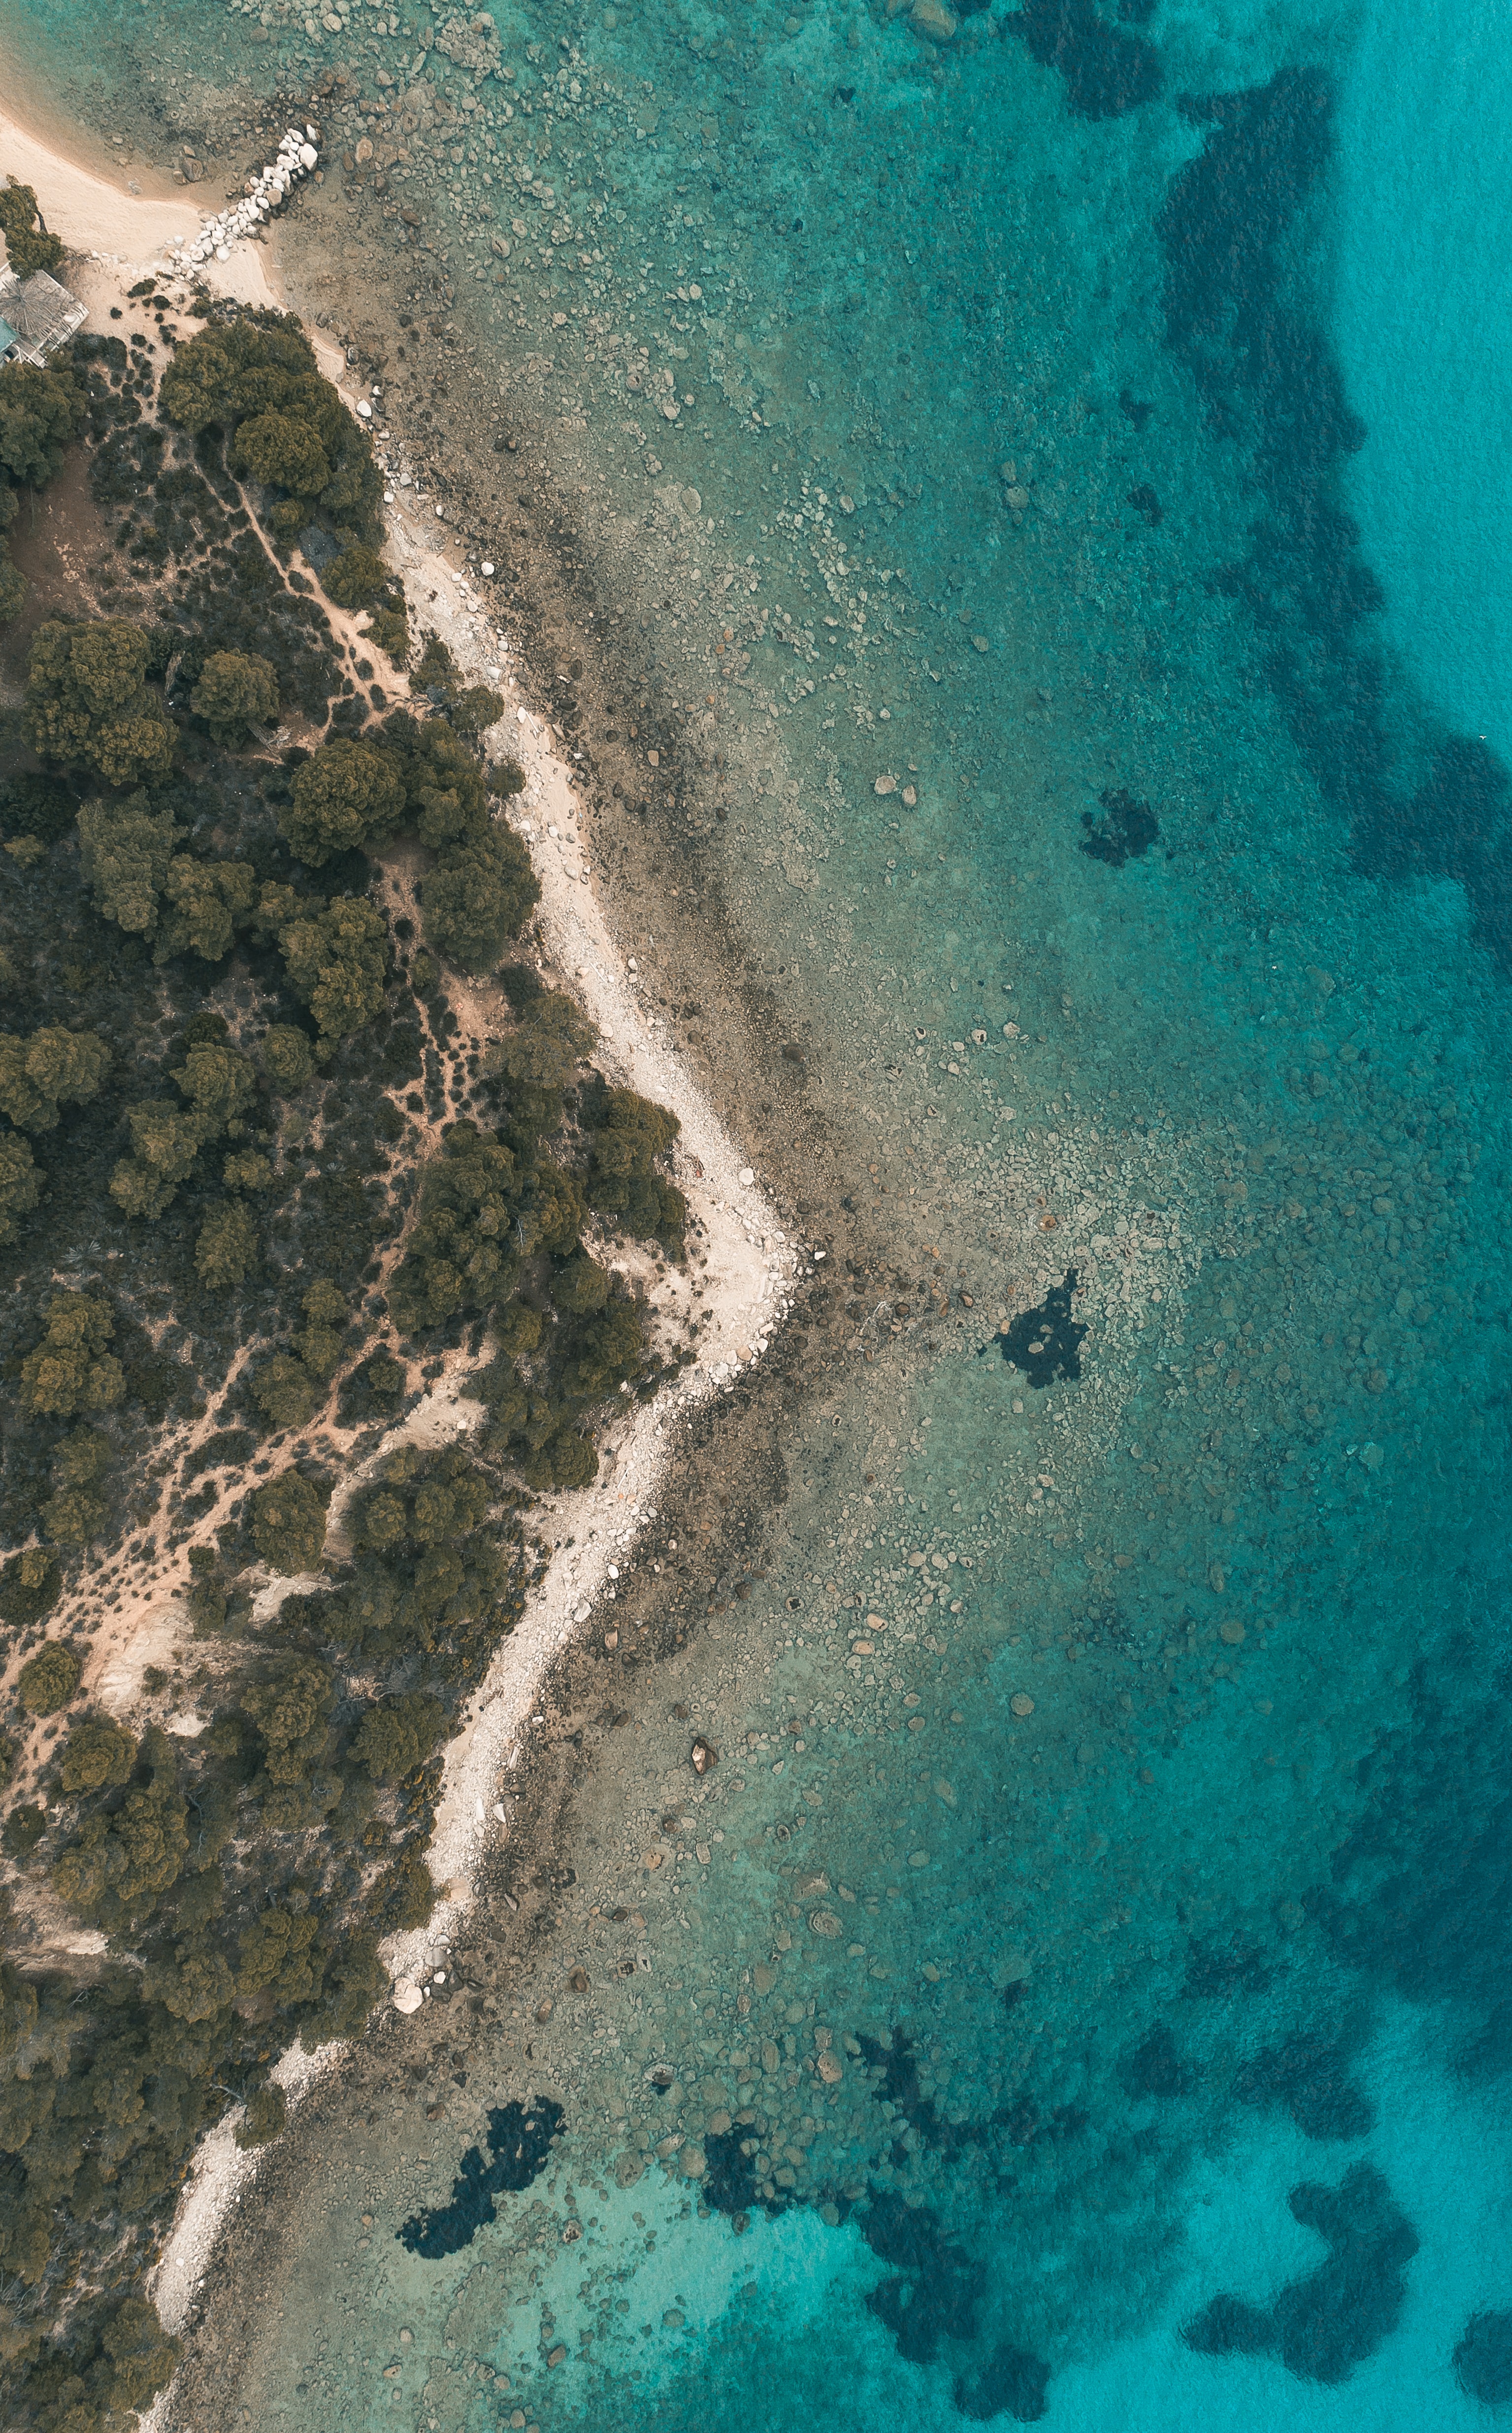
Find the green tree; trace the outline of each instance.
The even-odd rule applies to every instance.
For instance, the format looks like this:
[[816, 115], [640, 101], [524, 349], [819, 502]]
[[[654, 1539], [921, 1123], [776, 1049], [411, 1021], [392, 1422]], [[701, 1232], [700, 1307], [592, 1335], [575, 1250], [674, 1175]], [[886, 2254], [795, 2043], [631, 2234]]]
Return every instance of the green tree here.
[[381, 1707], [369, 1707], [350, 1744], [352, 1756], [381, 1783], [402, 1779], [430, 1756], [444, 1730], [445, 1715], [439, 1701], [427, 1693], [411, 1691]]
[[681, 1246], [688, 1207], [683, 1195], [656, 1171], [656, 1161], [669, 1151], [681, 1128], [671, 1112], [625, 1089], [603, 1086], [586, 1095], [583, 1113], [590, 1148], [586, 1194], [591, 1207], [620, 1219], [626, 1231], [642, 1238], [656, 1235], [671, 1244]]
[[380, 1011], [387, 967], [387, 924], [380, 910], [364, 897], [340, 896], [318, 912], [295, 920], [280, 930], [279, 941], [293, 989], [314, 1016], [321, 1035], [315, 1055], [323, 1061], [331, 1056], [342, 1040], [357, 1031]]
[[144, 1992], [147, 1999], [161, 2004], [170, 2015], [193, 2025], [205, 2021], [229, 2009], [238, 1990], [229, 1967], [221, 1952], [186, 1937], [177, 1944], [171, 1956], [154, 1960], [144, 1972]]
[[122, 619], [78, 623], [51, 621], [40, 627], [30, 648], [23, 723], [27, 740], [41, 758], [94, 769], [111, 785], [133, 785], [147, 777], [165, 778], [172, 764], [177, 734], [144, 680], [152, 656], [152, 640], [143, 629]]
[[438, 1323], [465, 1305], [489, 1307], [509, 1291], [518, 1271], [519, 1254], [514, 1236], [519, 1199], [519, 1179], [513, 1151], [466, 1120], [447, 1128], [441, 1158], [427, 1165], [421, 1182], [418, 1217], [404, 1259], [393, 1279], [389, 1298], [399, 1328], [405, 1333]]
[[107, 1349], [114, 1331], [114, 1319], [106, 1302], [80, 1292], [67, 1291], [53, 1296], [48, 1302], [42, 1341], [22, 1363], [22, 1402], [29, 1415], [65, 1418], [111, 1406], [121, 1399], [126, 1378], [120, 1363]]
[[51, 1465], [53, 1495], [42, 1507], [40, 1517], [44, 1534], [56, 1544], [85, 1545], [104, 1528], [110, 1513], [104, 1498], [97, 1492], [97, 1483], [112, 1457], [110, 1439], [97, 1430], [84, 1427], [74, 1430], [55, 1446]]
[[39, 488], [55, 479], [62, 465], [66, 450], [82, 421], [83, 399], [69, 362], [56, 358], [42, 367], [24, 363], [8, 365], [0, 390], [0, 474], [25, 487]]
[[196, 1238], [195, 1264], [201, 1280], [212, 1289], [229, 1289], [240, 1284], [259, 1265], [260, 1248], [257, 1227], [251, 1214], [242, 1202], [234, 1200], [223, 1204], [207, 1218]]
[[63, 1791], [72, 1796], [127, 1783], [133, 1770], [137, 1754], [136, 1743], [130, 1732], [107, 1715], [86, 1714], [72, 1727], [63, 1749], [60, 1772]]
[[18, 1692], [23, 1708], [31, 1715], [48, 1715], [67, 1705], [76, 1691], [83, 1668], [76, 1653], [62, 1642], [51, 1641], [22, 1667], [18, 1679]]
[[238, 425], [230, 452], [231, 469], [269, 487], [279, 488], [314, 502], [331, 482], [332, 468], [316, 430], [292, 413], [271, 410], [246, 418]]
[[34, 1132], [57, 1127], [60, 1102], [84, 1102], [96, 1096], [110, 1066], [110, 1050], [97, 1034], [53, 1026], [37, 1030], [27, 1038], [0, 1032], [0, 1106], [13, 1124]]
[[318, 1568], [326, 1532], [326, 1507], [314, 1485], [292, 1468], [259, 1487], [252, 1496], [252, 1536], [257, 1550], [274, 1572], [286, 1575], [313, 1573]]
[[539, 898], [541, 889], [524, 844], [506, 827], [491, 825], [482, 833], [444, 851], [423, 882], [424, 931], [428, 945], [462, 971], [478, 974], [492, 967]]
[[57, 1557], [46, 1547], [27, 1546], [0, 1564], [0, 1618], [14, 1627], [28, 1628], [40, 1622], [58, 1601], [61, 1584]]
[[29, 1144], [14, 1133], [0, 1134], [0, 1245], [11, 1240], [19, 1230], [20, 1220], [38, 1204], [43, 1176], [36, 1166]]
[[[242, 1118], [255, 1093], [256, 1076], [254, 1065], [224, 1038], [193, 1038], [183, 1063], [172, 1076], [190, 1105], [180, 1110], [162, 1100], [141, 1102], [126, 1110], [135, 1155], [117, 1164], [108, 1188], [128, 1216], [156, 1217], [169, 1205], [179, 1183], [188, 1177], [201, 1149], [224, 1132], [235, 1138], [246, 1130]], [[223, 1029], [216, 1017], [196, 1017]]]
[[326, 567], [321, 578], [323, 589], [337, 606], [349, 612], [372, 606], [383, 596], [392, 579], [388, 569], [378, 552], [359, 542], [349, 546]]
[[212, 653], [191, 695], [191, 709], [205, 722], [213, 741], [231, 750], [243, 743], [252, 726], [270, 724], [279, 715], [280, 698], [277, 672], [269, 661], [259, 655], [228, 650]]
[[242, 2151], [249, 2151], [269, 2143], [282, 2132], [287, 2120], [287, 2096], [281, 2085], [270, 2081], [251, 2089], [246, 2096], [244, 2117], [234, 2132], [235, 2142]]
[[344, 1297], [330, 1280], [320, 1280], [304, 1294], [302, 1304], [306, 1324], [294, 1337], [297, 1352], [306, 1368], [323, 1383], [329, 1383], [341, 1363], [349, 1316]]
[[52, 271], [63, 258], [62, 241], [41, 227], [41, 214], [35, 191], [30, 185], [8, 179], [0, 188], [0, 232], [4, 235], [9, 266], [23, 281], [38, 270]]
[[169, 808], [154, 810], [146, 791], [139, 789], [121, 803], [95, 801], [84, 805], [77, 815], [83, 876], [92, 886], [99, 912], [130, 934], [152, 935], [157, 927], [161, 894], [167, 884], [175, 845], [181, 834]]
[[593, 1314], [603, 1307], [609, 1297], [612, 1280], [609, 1273], [581, 1249], [552, 1275], [550, 1286], [552, 1297], [558, 1309], [567, 1315], [580, 1317]]
[[265, 1071], [274, 1087], [283, 1096], [292, 1097], [307, 1086], [314, 1072], [314, 1058], [310, 1041], [304, 1032], [289, 1025], [273, 1025], [267, 1029], [263, 1046], [263, 1059]]
[[168, 910], [160, 924], [154, 948], [154, 963], [162, 964], [178, 954], [192, 951], [211, 961], [219, 961], [231, 949], [237, 932], [253, 919], [260, 893], [252, 865], [231, 860], [202, 860], [191, 856], [175, 856], [168, 863], [162, 888]]
[[320, 867], [335, 853], [384, 841], [398, 825], [405, 806], [404, 779], [392, 756], [372, 742], [338, 737], [320, 745], [294, 774], [290, 802], [279, 809], [279, 829], [295, 857], [311, 867]]
[[297, 1429], [307, 1425], [323, 1399], [317, 1383], [301, 1362], [288, 1353], [277, 1353], [255, 1372], [251, 1382], [252, 1397], [272, 1426], [279, 1430]]
[[598, 1038], [594, 1026], [570, 998], [556, 992], [543, 991], [525, 1007], [515, 1029], [495, 1052], [495, 1063], [514, 1080], [528, 1086], [557, 1092], [569, 1086], [582, 1059], [586, 1057]]
[[323, 1755], [329, 1739], [331, 1712], [335, 1701], [335, 1681], [328, 1667], [310, 1656], [296, 1653], [287, 1657], [244, 1693], [246, 1708], [263, 1739], [263, 1762], [268, 1780], [275, 1785], [300, 1782]]

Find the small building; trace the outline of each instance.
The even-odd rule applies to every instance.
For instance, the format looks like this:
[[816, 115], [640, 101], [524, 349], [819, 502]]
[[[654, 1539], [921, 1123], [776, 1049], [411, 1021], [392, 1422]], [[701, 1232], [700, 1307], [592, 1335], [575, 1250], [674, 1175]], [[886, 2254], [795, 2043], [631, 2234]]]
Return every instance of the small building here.
[[63, 346], [87, 318], [88, 307], [47, 273], [38, 270], [23, 281], [8, 267], [0, 268], [0, 366], [18, 361], [42, 366], [47, 356]]

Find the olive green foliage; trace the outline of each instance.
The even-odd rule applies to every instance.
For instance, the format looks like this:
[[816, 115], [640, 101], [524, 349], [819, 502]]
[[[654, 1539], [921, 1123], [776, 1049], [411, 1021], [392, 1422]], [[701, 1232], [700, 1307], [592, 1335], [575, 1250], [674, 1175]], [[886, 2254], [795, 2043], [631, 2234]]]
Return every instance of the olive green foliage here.
[[375, 547], [381, 538], [382, 480], [374, 464], [368, 436], [318, 371], [313, 350], [294, 318], [261, 312], [216, 323], [178, 349], [161, 382], [161, 404], [168, 418], [195, 437], [214, 425], [229, 436], [230, 465], [253, 480], [288, 495], [272, 519], [276, 530], [291, 535], [316, 517], [348, 544], [354, 538]]
[[339, 607], [348, 612], [372, 606], [384, 594], [390, 580], [390, 572], [378, 552], [358, 542], [348, 548], [326, 567], [320, 581], [329, 598]]
[[156, 929], [161, 900], [180, 832], [169, 808], [154, 809], [146, 791], [139, 789], [121, 802], [93, 801], [83, 806], [78, 814], [82, 869], [101, 914], [129, 933], [149, 934]]
[[0, 1563], [0, 1619], [15, 1627], [28, 1628], [42, 1619], [57, 1602], [62, 1585], [57, 1557], [49, 1549], [29, 1545]]
[[[244, 1203], [232, 1199], [212, 1213], [198, 1234], [195, 1254], [195, 1269], [205, 1284], [214, 1289], [228, 1289], [240, 1285], [258, 1264], [260, 1248], [257, 1225]], [[243, 1180], [229, 1172], [236, 1161], [228, 1159], [228, 1179]], [[248, 1165], [265, 1166], [266, 1161], [248, 1160]]]
[[27, 587], [26, 579], [11, 560], [5, 536], [18, 511], [16, 493], [0, 481], [0, 624], [8, 621], [18, 615], [26, 596]]
[[365, 898], [343, 896], [285, 925], [279, 935], [292, 987], [317, 1022], [320, 1036], [314, 1052], [317, 1060], [328, 1061], [341, 1042], [362, 1029], [381, 1008], [387, 969], [387, 923], [379, 909]]
[[62, 1102], [84, 1103], [97, 1095], [110, 1066], [110, 1050], [94, 1032], [49, 1025], [25, 1037], [0, 1031], [0, 1107], [13, 1124], [33, 1133], [56, 1129]]
[[320, 1386], [301, 1361], [288, 1353], [278, 1353], [259, 1368], [251, 1379], [251, 1391], [255, 1402], [272, 1427], [279, 1430], [298, 1429], [306, 1426], [324, 1399]]
[[80, 1548], [101, 1533], [109, 1519], [109, 1507], [97, 1486], [111, 1459], [111, 1441], [100, 1431], [86, 1427], [74, 1430], [55, 1445], [50, 1468], [53, 1494], [42, 1506], [39, 1516], [44, 1535], [55, 1544]]
[[133, 785], [147, 777], [165, 778], [173, 761], [177, 733], [145, 680], [153, 656], [152, 639], [142, 628], [125, 620], [113, 619], [79, 624], [52, 620], [40, 627], [31, 645], [24, 706], [25, 739], [41, 758], [93, 771], [113, 786]]
[[42, 1174], [36, 1166], [29, 1144], [13, 1133], [0, 1135], [0, 1246], [9, 1242], [19, 1231], [20, 1220], [36, 1207], [41, 1197]]
[[328, 1627], [342, 1646], [366, 1663], [400, 1662], [418, 1649], [428, 1654], [469, 1643], [498, 1609], [510, 1572], [496, 1533], [484, 1525], [500, 1490], [486, 1469], [460, 1448], [428, 1455], [405, 1446], [387, 1458], [380, 1481], [354, 1501], [349, 1524], [356, 1559], [353, 1573], [329, 1603]]
[[687, 1220], [687, 1202], [682, 1194], [655, 1169], [657, 1160], [667, 1155], [681, 1128], [675, 1114], [626, 1089], [602, 1086], [584, 1096], [583, 1119], [590, 1146], [586, 1188], [589, 1206], [617, 1220], [626, 1233], [638, 1237], [656, 1236], [680, 1250]]
[[69, 1797], [127, 1783], [136, 1764], [137, 1745], [131, 1733], [107, 1715], [87, 1714], [72, 1727], [64, 1745], [60, 1767], [61, 1786]]
[[[163, 1212], [192, 1170], [202, 1148], [224, 1136], [238, 1138], [246, 1131], [243, 1117], [254, 1096], [257, 1077], [251, 1062], [222, 1038], [193, 1039], [182, 1064], [172, 1075], [187, 1104], [181, 1108], [166, 1100], [138, 1101], [126, 1109], [134, 1154], [117, 1164], [109, 1185], [112, 1197], [128, 1216], [155, 1218]], [[225, 1234], [223, 1265], [234, 1264], [235, 1247], [245, 1234], [234, 1227]]]
[[351, 1750], [379, 1782], [396, 1782], [426, 1761], [441, 1736], [446, 1716], [438, 1701], [422, 1693], [407, 1693], [385, 1707], [370, 1709], [358, 1728]]
[[190, 951], [210, 961], [219, 961], [230, 951], [238, 930], [254, 923], [261, 902], [256, 876], [248, 863], [222, 859], [205, 860], [179, 854], [170, 859], [162, 884], [163, 903], [160, 908], [152, 960], [159, 965]]
[[320, 1280], [306, 1292], [301, 1302], [306, 1323], [295, 1336], [295, 1347], [307, 1370], [323, 1383], [330, 1383], [341, 1363], [348, 1319], [347, 1302], [338, 1288], [328, 1280]]
[[420, 1213], [403, 1261], [393, 1279], [389, 1299], [396, 1320], [403, 1333], [434, 1324], [463, 1306], [488, 1308], [509, 1292], [518, 1272], [522, 1247], [515, 1237], [515, 1216], [520, 1198], [521, 1168], [511, 1149], [467, 1121], [450, 1126], [444, 1137], [443, 1156], [426, 1168], [420, 1193]]
[[41, 214], [35, 191], [30, 185], [8, 179], [0, 188], [0, 234], [4, 235], [9, 266], [21, 280], [39, 270], [52, 271], [62, 259], [64, 249], [61, 240], [40, 227]]
[[29, 1715], [47, 1715], [66, 1706], [76, 1691], [82, 1669], [79, 1658], [73, 1649], [61, 1642], [50, 1642], [22, 1667], [18, 1679], [18, 1693], [22, 1706]]
[[61, 469], [65, 451], [81, 424], [83, 399], [70, 364], [57, 357], [42, 367], [22, 363], [8, 365], [0, 388], [0, 475], [24, 487], [42, 487]]
[[291, 802], [279, 812], [279, 827], [292, 853], [310, 867], [320, 867], [335, 853], [382, 842], [393, 833], [404, 809], [404, 781], [392, 755], [374, 742], [338, 737], [321, 745], [295, 774]]
[[383, 736], [403, 774], [406, 816], [437, 860], [422, 883], [426, 945], [461, 969], [475, 973], [490, 969], [539, 898], [540, 889], [525, 847], [510, 829], [494, 822], [487, 808], [487, 789], [480, 763], [443, 718], [417, 722], [404, 711], [388, 720]]
[[287, 1574], [312, 1572], [318, 1568], [326, 1529], [325, 1506], [315, 1487], [298, 1472], [291, 1469], [261, 1485], [252, 1495], [252, 1537], [259, 1553], [275, 1572]]
[[114, 1334], [114, 1319], [109, 1305], [100, 1298], [70, 1291], [52, 1296], [46, 1310], [42, 1340], [23, 1360], [21, 1375], [22, 1404], [31, 1415], [68, 1418], [82, 1412], [107, 1409], [119, 1402], [125, 1388], [125, 1373], [118, 1359], [107, 1349]]
[[206, 660], [190, 700], [194, 712], [204, 721], [212, 740], [229, 749], [243, 743], [252, 726], [271, 723], [279, 715], [280, 698], [276, 670], [260, 655], [227, 650], [212, 653]]
[[495, 1052], [494, 1065], [518, 1082], [554, 1092], [563, 1090], [571, 1082], [578, 1063], [586, 1056], [598, 1037], [594, 1026], [569, 997], [545, 989], [525, 1007], [513, 1032]]
[[266, 1033], [263, 1045], [263, 1063], [270, 1083], [283, 1096], [293, 1097], [308, 1085], [315, 1070], [314, 1056], [311, 1043], [304, 1032], [289, 1025], [272, 1025]]
[[234, 2132], [234, 2141], [242, 2151], [250, 2151], [269, 2143], [280, 2134], [287, 2121], [287, 2096], [281, 2084], [269, 2082], [251, 2090], [247, 2096], [244, 2117]]

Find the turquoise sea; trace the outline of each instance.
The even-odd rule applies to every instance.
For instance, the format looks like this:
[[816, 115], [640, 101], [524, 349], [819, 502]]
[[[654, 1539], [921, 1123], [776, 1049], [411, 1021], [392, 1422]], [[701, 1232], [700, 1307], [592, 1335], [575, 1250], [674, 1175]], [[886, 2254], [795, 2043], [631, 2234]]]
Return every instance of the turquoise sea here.
[[[296, 302], [355, 318], [351, 286], [443, 304], [475, 343], [467, 392], [546, 460], [611, 648], [691, 774], [642, 805], [759, 975], [830, 1147], [809, 1192], [858, 1343], [773, 1438], [762, 1577], [666, 1663], [616, 1678], [627, 1729], [586, 1712], [549, 1917], [407, 2086], [398, 2022], [374, 2041], [394, 2080], [362, 2113], [314, 2101], [290, 2131], [302, 2194], [222, 2387], [223, 2423], [254, 2426], [909, 2428], [1041, 2421], [1072, 2433], [1458, 2433], [1512, 2407], [1512, 1744], [1508, 1729], [1512, 614], [1506, 158], [1512, 23], [1483, 0], [1426, 10], [1393, 0], [986, 0], [940, 42], [906, 9], [814, 0], [439, 9], [0, 0], [0, 35], [93, 128], [171, 146], [232, 122], [246, 88], [308, 95], [335, 68], [331, 146], [407, 110], [413, 139], [378, 193], [343, 171], [280, 239]], [[508, 1843], [448, 1972], [468, 1983], [510, 1948]], [[730, 1093], [731, 1125], [780, 1167], [783, 1079]], [[679, 914], [637, 904], [624, 938], [674, 988]], [[513, 2128], [549, 2098], [562, 2125], [540, 2171], [505, 2168]], [[391, 410], [442, 462], [456, 389]], [[722, 1751], [706, 1780], [688, 1770], [684, 1710]]]

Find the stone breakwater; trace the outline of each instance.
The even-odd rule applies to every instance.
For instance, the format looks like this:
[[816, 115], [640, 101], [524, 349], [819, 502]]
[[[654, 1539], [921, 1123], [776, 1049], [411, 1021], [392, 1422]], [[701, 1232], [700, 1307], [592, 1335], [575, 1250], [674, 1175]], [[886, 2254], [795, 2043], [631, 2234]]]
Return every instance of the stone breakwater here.
[[248, 235], [270, 217], [299, 181], [315, 169], [319, 157], [315, 141], [318, 129], [308, 124], [301, 134], [299, 128], [289, 128], [280, 142], [275, 162], [246, 181], [246, 198], [225, 213], [207, 219], [197, 239], [171, 249], [183, 264], [198, 264], [212, 259], [225, 262], [234, 242]]

